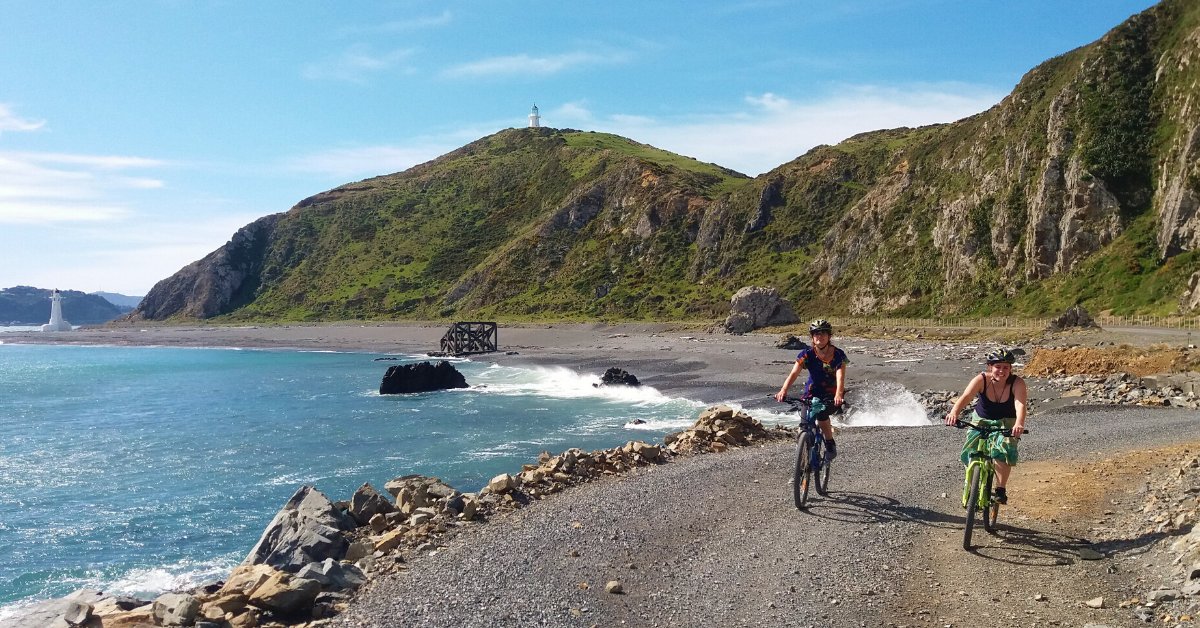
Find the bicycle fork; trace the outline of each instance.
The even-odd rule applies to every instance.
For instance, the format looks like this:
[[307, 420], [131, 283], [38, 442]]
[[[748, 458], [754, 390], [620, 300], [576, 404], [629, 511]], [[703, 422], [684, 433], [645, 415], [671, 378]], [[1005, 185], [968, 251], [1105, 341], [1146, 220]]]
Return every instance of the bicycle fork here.
[[967, 507], [971, 489], [972, 467], [978, 467], [977, 482], [979, 488], [977, 502], [980, 511], [985, 510], [990, 504], [991, 495], [985, 488], [991, 485], [991, 481], [994, 470], [991, 465], [980, 458], [972, 455], [965, 472], [963, 493], [961, 501], [963, 509]]

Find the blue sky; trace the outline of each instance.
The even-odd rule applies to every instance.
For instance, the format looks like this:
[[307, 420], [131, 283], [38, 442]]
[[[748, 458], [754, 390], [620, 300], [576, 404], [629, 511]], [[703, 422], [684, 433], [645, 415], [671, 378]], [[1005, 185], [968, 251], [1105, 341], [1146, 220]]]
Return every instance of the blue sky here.
[[525, 126], [532, 103], [540, 107], [544, 126], [606, 131], [756, 176], [823, 144], [866, 130], [951, 121], [989, 108], [1037, 63], [1095, 40], [1121, 21], [1153, 4], [1145, 0], [857, 0], [583, 1], [530, 3], [496, 1], [376, 2], [146, 0], [118, 2], [15, 0], [0, 9], [0, 288], [16, 285], [143, 295], [157, 282], [225, 243], [237, 228], [259, 217], [286, 210], [303, 198], [347, 182], [403, 170], [503, 128]]

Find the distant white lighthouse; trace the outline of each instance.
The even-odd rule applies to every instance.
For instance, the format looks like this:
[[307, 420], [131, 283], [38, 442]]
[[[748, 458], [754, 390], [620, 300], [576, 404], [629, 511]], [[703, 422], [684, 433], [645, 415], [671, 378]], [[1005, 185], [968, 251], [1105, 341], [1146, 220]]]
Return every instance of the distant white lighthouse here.
[[529, 128], [540, 128], [540, 117], [538, 109], [535, 103], [531, 112], [528, 117], [529, 119]]
[[41, 331], [45, 332], [64, 331], [71, 331], [72, 327], [70, 323], [63, 318], [61, 302], [61, 295], [58, 289], [54, 289], [51, 298], [52, 304], [51, 311], [51, 315], [49, 323], [41, 326]]

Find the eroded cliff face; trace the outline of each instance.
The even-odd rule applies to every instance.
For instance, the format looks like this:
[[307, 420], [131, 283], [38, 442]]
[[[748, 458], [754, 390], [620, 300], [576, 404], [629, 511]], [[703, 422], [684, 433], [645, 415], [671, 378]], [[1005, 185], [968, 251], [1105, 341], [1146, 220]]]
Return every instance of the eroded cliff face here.
[[529, 315], [535, 316], [698, 317], [722, 315], [731, 294], [744, 285], [773, 286], [794, 303], [815, 302], [830, 313], [960, 313], [988, 300], [994, 310], [1056, 283], [1088, 284], [1095, 265], [1134, 250], [1138, 259], [1112, 272], [1139, 280], [1101, 298], [1100, 310], [1123, 301], [1160, 268], [1182, 309], [1200, 309], [1200, 119], [1200, 6], [1186, 0], [1167, 0], [1114, 29], [1099, 41], [1055, 58], [1028, 72], [1011, 94], [989, 110], [954, 123], [864, 133], [832, 146], [821, 146], [755, 179], [614, 136], [557, 129], [511, 129], [494, 134], [408, 171], [346, 185], [304, 200], [289, 212], [248, 225], [219, 250], [157, 285], [133, 317], [208, 317], [228, 313], [257, 317], [346, 318], [394, 316]]
[[175, 274], [155, 285], [134, 311], [122, 319], [127, 321], [162, 320], [173, 317], [210, 318], [229, 310], [240, 296], [249, 299], [263, 263], [263, 255], [269, 246], [274, 226], [283, 214], [276, 214], [259, 219], [237, 231], [228, 243], [202, 259], [187, 266]]

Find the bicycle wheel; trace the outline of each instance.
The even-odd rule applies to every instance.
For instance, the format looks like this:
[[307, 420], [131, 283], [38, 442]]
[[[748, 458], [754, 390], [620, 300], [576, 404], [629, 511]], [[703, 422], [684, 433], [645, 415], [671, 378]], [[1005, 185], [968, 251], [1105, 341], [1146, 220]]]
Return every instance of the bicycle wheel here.
[[798, 509], [803, 508], [807, 500], [811, 470], [810, 465], [811, 435], [802, 432], [798, 439], [794, 474], [792, 486], [795, 505]]
[[998, 516], [999, 503], [992, 499], [992, 489], [994, 477], [994, 473], [988, 473], [984, 484], [983, 495], [987, 505], [982, 512], [984, 527], [987, 532], [991, 533], [995, 533], [995, 523]]
[[819, 495], [824, 496], [828, 496], [829, 484], [829, 480], [831, 472], [831, 463], [828, 459], [827, 454], [827, 446], [826, 441], [822, 440], [819, 449], [814, 456], [818, 462], [818, 466], [814, 475], [815, 487]]
[[966, 551], [971, 549], [971, 541], [975, 520], [975, 516], [978, 505], [980, 486], [979, 479], [980, 465], [974, 464], [969, 467], [967, 479], [967, 484], [970, 487], [966, 506], [965, 525], [963, 543], [963, 547]]

